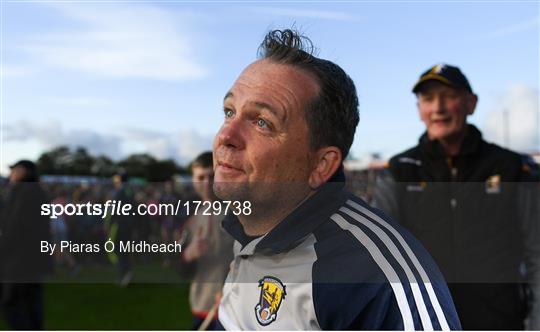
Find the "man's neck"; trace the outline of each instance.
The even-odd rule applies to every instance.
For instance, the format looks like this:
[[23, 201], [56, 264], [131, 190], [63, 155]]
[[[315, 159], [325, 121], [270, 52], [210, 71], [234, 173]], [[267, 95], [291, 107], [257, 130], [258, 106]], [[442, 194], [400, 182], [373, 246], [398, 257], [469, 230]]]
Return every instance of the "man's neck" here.
[[290, 204], [287, 208], [283, 208], [287, 204], [277, 204], [271, 207], [257, 208], [253, 207], [252, 210], [257, 212], [250, 215], [239, 215], [238, 218], [243, 227], [244, 233], [249, 236], [260, 236], [269, 233], [274, 228], [299, 206], [304, 203], [307, 199], [313, 195], [316, 191], [311, 191], [296, 204]]
[[445, 156], [450, 157], [454, 157], [458, 155], [460, 153], [461, 147], [465, 139], [467, 132], [468, 129], [466, 127], [463, 131], [458, 134], [453, 136], [446, 139], [440, 139], [439, 142], [441, 145], [444, 151]]

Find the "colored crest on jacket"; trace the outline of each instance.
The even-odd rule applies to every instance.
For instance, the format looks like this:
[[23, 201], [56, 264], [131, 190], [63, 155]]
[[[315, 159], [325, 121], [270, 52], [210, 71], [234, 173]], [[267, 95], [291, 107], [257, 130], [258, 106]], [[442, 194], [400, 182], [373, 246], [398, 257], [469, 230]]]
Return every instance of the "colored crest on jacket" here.
[[485, 186], [486, 193], [491, 194], [497, 194], [501, 192], [501, 176], [497, 174], [497, 175], [490, 176], [486, 181]]
[[269, 276], [264, 276], [259, 282], [259, 287], [261, 288], [259, 301], [255, 308], [256, 318], [261, 325], [266, 326], [276, 320], [278, 311], [282, 302], [284, 299], [286, 294], [285, 287], [279, 279]]

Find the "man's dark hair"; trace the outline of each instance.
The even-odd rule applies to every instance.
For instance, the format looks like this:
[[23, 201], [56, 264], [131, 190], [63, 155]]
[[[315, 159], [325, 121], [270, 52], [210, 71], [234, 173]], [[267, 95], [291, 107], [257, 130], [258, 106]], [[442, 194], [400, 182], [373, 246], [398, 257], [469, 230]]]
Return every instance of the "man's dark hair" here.
[[195, 167], [200, 167], [205, 168], [212, 167], [213, 165], [213, 159], [212, 152], [208, 151], [206, 151], [197, 156], [192, 163], [192, 168]]
[[290, 65], [303, 70], [314, 76], [320, 88], [319, 94], [310, 101], [306, 108], [306, 118], [310, 134], [310, 141], [312, 149], [318, 149], [325, 146], [336, 146], [341, 150], [344, 160], [348, 153], [354, 138], [355, 131], [359, 121], [358, 102], [355, 85], [350, 77], [337, 65], [329, 61], [314, 56], [315, 50], [311, 41], [296, 31], [290, 29], [270, 31], [265, 37], [259, 48], [259, 58], [273, 61], [277, 63]]

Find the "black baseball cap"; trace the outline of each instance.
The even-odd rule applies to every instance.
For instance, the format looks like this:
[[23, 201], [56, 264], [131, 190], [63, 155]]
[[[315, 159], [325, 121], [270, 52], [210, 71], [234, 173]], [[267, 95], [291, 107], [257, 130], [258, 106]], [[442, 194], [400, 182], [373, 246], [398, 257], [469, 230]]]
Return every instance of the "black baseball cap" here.
[[413, 93], [417, 93], [424, 82], [431, 80], [435, 80], [452, 87], [458, 89], [462, 89], [466, 90], [471, 93], [473, 93], [470, 84], [465, 76], [458, 67], [446, 64], [437, 64], [426, 71], [422, 74], [414, 86], [412, 90]]
[[37, 168], [36, 164], [33, 162], [29, 160], [20, 160], [18, 161], [12, 165], [9, 166], [10, 169], [12, 169], [16, 167], [22, 167], [30, 171], [35, 171]]

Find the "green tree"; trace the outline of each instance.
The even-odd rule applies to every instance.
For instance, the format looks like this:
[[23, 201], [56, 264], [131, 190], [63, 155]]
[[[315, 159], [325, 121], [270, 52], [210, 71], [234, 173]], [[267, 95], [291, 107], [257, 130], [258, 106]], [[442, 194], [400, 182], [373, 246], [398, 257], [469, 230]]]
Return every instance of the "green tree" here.
[[156, 163], [156, 159], [148, 154], [133, 154], [122, 160], [117, 164], [128, 176], [133, 177], [142, 177], [148, 179], [149, 177], [149, 170], [151, 166]]
[[102, 155], [100, 155], [94, 159], [94, 162], [91, 168], [91, 172], [93, 175], [105, 177], [110, 177], [116, 173], [118, 167], [115, 162], [110, 159], [109, 157]]
[[37, 162], [37, 166], [41, 174], [50, 174], [54, 175], [59, 174], [71, 174], [69, 173], [72, 156], [70, 151], [67, 146], [59, 146], [49, 151], [45, 152], [38, 158]]
[[72, 153], [71, 164], [69, 170], [69, 174], [76, 175], [92, 175], [92, 167], [95, 161], [94, 157], [88, 154], [87, 150], [83, 147], [79, 147]]
[[84, 147], [77, 147], [73, 152], [68, 146], [59, 146], [41, 154], [37, 161], [37, 165], [41, 174], [58, 175], [91, 175], [103, 177], [109, 177], [120, 171], [124, 172], [131, 177], [138, 177], [143, 178], [149, 181], [159, 182], [169, 180], [174, 174], [186, 174], [186, 169], [178, 165], [173, 159], [159, 160], [146, 153], [131, 155], [116, 163], [107, 156], [101, 155], [96, 157], [91, 155]]

